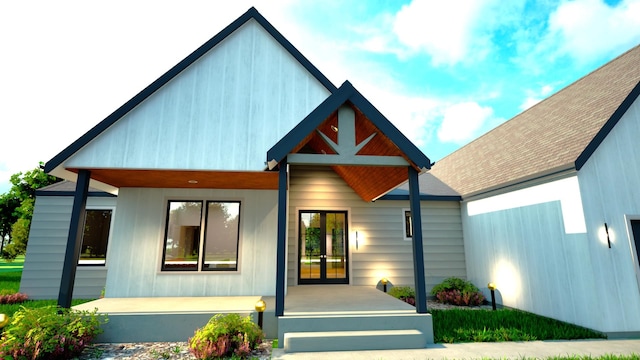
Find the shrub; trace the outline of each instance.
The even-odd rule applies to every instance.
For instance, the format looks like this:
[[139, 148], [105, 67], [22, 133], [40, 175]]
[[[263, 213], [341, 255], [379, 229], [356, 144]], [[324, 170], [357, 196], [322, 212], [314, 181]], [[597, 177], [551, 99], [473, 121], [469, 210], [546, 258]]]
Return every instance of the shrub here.
[[389, 290], [388, 294], [405, 302], [411, 305], [415, 306], [415, 292], [412, 287], [406, 286], [394, 286]]
[[445, 279], [441, 284], [435, 285], [430, 294], [435, 295], [438, 302], [462, 306], [474, 306], [481, 305], [485, 300], [484, 296], [475, 285], [468, 281], [453, 277]]
[[0, 304], [14, 304], [21, 303], [27, 300], [28, 298], [27, 294], [21, 293], [16, 293], [12, 294], [4, 294], [0, 295]]
[[80, 355], [86, 346], [101, 332], [100, 325], [107, 321], [106, 316], [96, 314], [97, 309], [91, 312], [70, 310], [52, 306], [29, 309], [23, 307], [15, 313], [11, 322], [4, 330], [0, 345], [0, 358], [7, 359], [71, 359]]
[[237, 314], [217, 314], [211, 318], [205, 326], [195, 331], [194, 336], [188, 340], [189, 351], [198, 359], [218, 359], [226, 356], [230, 356], [234, 355], [242, 358], [250, 355], [253, 349], [255, 349], [262, 341], [264, 334], [256, 324], [252, 322], [250, 317], [243, 318]]

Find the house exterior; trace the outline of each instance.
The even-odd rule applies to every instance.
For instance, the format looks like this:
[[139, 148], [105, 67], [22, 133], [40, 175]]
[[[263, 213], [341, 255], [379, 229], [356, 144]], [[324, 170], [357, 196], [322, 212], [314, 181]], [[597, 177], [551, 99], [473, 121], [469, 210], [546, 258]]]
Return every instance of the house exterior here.
[[[448, 276], [466, 277], [459, 195], [432, 177], [417, 177], [429, 169], [432, 162], [347, 81], [338, 89], [253, 8], [49, 161], [44, 171], [76, 183], [72, 196], [52, 196], [43, 190], [36, 205], [44, 209], [48, 198], [64, 198], [65, 212], [53, 220], [36, 210], [33, 228], [52, 226], [70, 230], [67, 240], [46, 249], [64, 260], [45, 270], [62, 279], [56, 295], [61, 305], [69, 304], [71, 295], [96, 297], [103, 288], [106, 298], [234, 296], [252, 295], [275, 296], [277, 317], [282, 315], [287, 287], [308, 284], [340, 284], [376, 287], [384, 277], [393, 285], [410, 285], [420, 290], [417, 313], [426, 313], [426, 292]], [[107, 199], [115, 203], [104, 263], [83, 264], [79, 255], [86, 253], [86, 212], [97, 205], [88, 186], [114, 196]], [[35, 298], [51, 298], [56, 289], [42, 290], [39, 259], [25, 263], [26, 274], [20, 290]], [[29, 243], [28, 256], [47, 246], [51, 239], [34, 232]], [[89, 288], [80, 281], [91, 265], [105, 278]], [[439, 185], [429, 192], [429, 179]], [[407, 190], [393, 190], [407, 182]]]
[[429, 172], [460, 193], [468, 280], [478, 284], [497, 283], [499, 303], [605, 332], [611, 336], [640, 336], [640, 269], [638, 259], [640, 236], [640, 192], [640, 168], [638, 142], [640, 138], [640, 45], [546, 99], [440, 161]]
[[[78, 184], [72, 189], [46, 189], [38, 194], [21, 290], [36, 299], [57, 296], [62, 304], [73, 296], [96, 297], [103, 288], [106, 298], [234, 296], [248, 295], [275, 296], [275, 316], [282, 316], [287, 287], [320, 284], [379, 287], [383, 277], [393, 285], [409, 285], [417, 289], [417, 313], [426, 313], [426, 296], [433, 286], [449, 276], [465, 277], [487, 292], [485, 283], [496, 282], [499, 303], [619, 336], [640, 335], [640, 274], [638, 246], [640, 235], [640, 196], [636, 190], [640, 177], [638, 139], [640, 135], [640, 47], [635, 48], [474, 141], [434, 165], [347, 81], [337, 88], [255, 10], [251, 9], [46, 164], [45, 171]], [[105, 261], [87, 264], [93, 253], [85, 246], [87, 210], [112, 210]], [[53, 254], [50, 261], [37, 254]]]

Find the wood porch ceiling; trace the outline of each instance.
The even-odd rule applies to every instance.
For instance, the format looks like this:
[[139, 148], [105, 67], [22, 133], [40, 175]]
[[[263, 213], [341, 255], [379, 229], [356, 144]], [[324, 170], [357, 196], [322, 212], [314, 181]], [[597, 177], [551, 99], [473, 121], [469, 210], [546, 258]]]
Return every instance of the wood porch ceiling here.
[[[91, 178], [118, 188], [127, 187], [168, 188], [193, 188], [222, 189], [243, 189], [278, 190], [278, 176], [277, 172], [256, 171], [252, 172], [230, 171], [207, 171], [185, 170], [146, 170], [124, 169], [89, 169], [91, 173]], [[66, 169], [77, 173], [79, 169]], [[198, 181], [195, 184], [189, 181]]]
[[[365, 201], [372, 201], [408, 180], [408, 167], [374, 166], [357, 166], [335, 165], [330, 167]], [[347, 103], [355, 111], [355, 128], [356, 144], [359, 144], [374, 133], [377, 134], [356, 154], [364, 156], [370, 155], [383, 156], [398, 156], [402, 157], [415, 167], [412, 161], [354, 105]], [[322, 138], [317, 131], [313, 131], [298, 144], [290, 153], [326, 154], [336, 154], [333, 150]], [[333, 129], [338, 129], [338, 111], [336, 110], [316, 128], [334, 142], [338, 143], [338, 133]]]

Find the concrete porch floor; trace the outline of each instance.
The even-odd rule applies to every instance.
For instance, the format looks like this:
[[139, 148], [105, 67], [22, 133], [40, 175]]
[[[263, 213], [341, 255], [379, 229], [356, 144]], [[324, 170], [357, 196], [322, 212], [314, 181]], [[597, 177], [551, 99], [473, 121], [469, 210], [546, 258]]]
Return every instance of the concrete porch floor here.
[[[252, 316], [257, 323], [256, 302], [261, 299], [268, 303], [264, 316], [264, 330], [268, 338], [278, 338], [279, 322], [275, 314], [275, 297], [249, 296], [231, 296], [229, 297], [157, 297], [135, 298], [105, 298], [78, 305], [74, 309], [91, 311], [97, 308], [99, 313], [108, 314], [109, 322], [102, 328], [106, 331], [96, 340], [103, 342], [181, 341], [185, 341], [198, 328], [203, 326], [213, 315], [221, 313], [237, 313], [243, 316]], [[289, 287], [285, 299], [284, 318], [291, 317], [320, 316], [342, 316], [346, 317], [361, 315], [373, 316], [377, 314], [398, 315], [415, 314], [415, 308], [371, 287], [342, 285], [306, 285]]]
[[284, 316], [299, 315], [311, 313], [329, 313], [334, 314], [347, 313], [351, 314], [366, 313], [370, 314], [379, 313], [416, 313], [414, 307], [372, 287], [362, 286], [336, 285], [305, 285], [289, 287], [285, 300]]

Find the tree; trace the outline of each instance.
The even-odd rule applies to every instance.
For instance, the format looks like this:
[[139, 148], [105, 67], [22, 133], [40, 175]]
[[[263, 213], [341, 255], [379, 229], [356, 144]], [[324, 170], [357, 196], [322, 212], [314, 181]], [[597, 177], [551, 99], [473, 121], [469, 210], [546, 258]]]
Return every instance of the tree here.
[[[0, 249], [3, 257], [8, 258], [15, 258], [16, 255], [25, 254], [31, 220], [35, 203], [35, 196], [36, 190], [45, 186], [61, 181], [59, 178], [46, 174], [43, 170], [44, 163], [40, 162], [38, 167], [25, 173], [20, 172], [12, 175], [10, 179], [12, 186], [8, 192], [0, 196], [0, 238], [1, 242]], [[7, 249], [5, 249], [5, 244], [9, 244]]]

